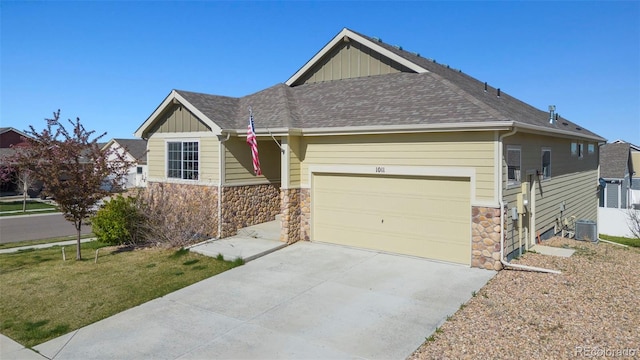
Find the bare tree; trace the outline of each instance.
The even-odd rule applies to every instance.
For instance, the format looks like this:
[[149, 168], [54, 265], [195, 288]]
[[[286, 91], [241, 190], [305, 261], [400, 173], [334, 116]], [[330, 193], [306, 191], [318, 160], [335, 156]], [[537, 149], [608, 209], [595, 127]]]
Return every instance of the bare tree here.
[[26, 203], [28, 192], [31, 189], [35, 182], [35, 179], [32, 173], [29, 169], [23, 169], [17, 172], [16, 183], [19, 191], [23, 191], [23, 212], [26, 212]]
[[95, 131], [88, 131], [81, 125], [79, 117], [74, 121], [68, 120], [73, 129], [70, 133], [60, 122], [60, 109], [50, 119], [46, 119], [47, 127], [41, 132], [37, 132], [32, 125], [26, 133], [34, 138], [26, 138], [27, 145], [16, 151], [13, 160], [20, 169], [28, 169], [35, 179], [44, 182], [44, 193], [53, 197], [67, 220], [73, 223], [77, 232], [77, 244], [76, 259], [81, 260], [80, 238], [82, 226], [92, 211], [98, 201], [109, 194], [107, 189], [119, 186], [128, 169], [133, 164], [120, 153], [108, 149], [102, 152], [97, 141], [106, 135], [106, 133], [91, 139]]
[[640, 210], [637, 210], [632, 208], [627, 210], [628, 212], [628, 222], [629, 228], [631, 232], [634, 237], [640, 239]]

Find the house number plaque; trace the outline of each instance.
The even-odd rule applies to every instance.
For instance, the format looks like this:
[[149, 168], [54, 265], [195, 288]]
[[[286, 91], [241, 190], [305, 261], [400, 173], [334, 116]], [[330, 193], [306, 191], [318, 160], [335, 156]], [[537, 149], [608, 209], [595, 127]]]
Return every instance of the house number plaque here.
[[385, 173], [385, 167], [379, 166], [378, 165], [375, 169], [375, 172], [378, 173]]

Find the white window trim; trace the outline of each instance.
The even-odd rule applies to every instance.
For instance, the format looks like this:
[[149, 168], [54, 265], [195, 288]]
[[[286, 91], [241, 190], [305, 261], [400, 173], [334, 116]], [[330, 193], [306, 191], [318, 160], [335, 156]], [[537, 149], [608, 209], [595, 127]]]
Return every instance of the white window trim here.
[[[541, 167], [543, 175], [542, 180], [547, 180], [551, 179], [552, 175], [551, 169], [552, 167], [552, 149], [548, 147], [542, 147], [541, 150]], [[545, 177], [544, 174], [544, 153], [548, 151], [549, 153], [549, 176]]]
[[[170, 181], [175, 182], [197, 183], [200, 182], [201, 174], [202, 176], [201, 157], [202, 151], [201, 146], [200, 139], [196, 138], [165, 138], [165, 148], [164, 152], [165, 160], [164, 158], [165, 166], [165, 178]], [[198, 144], [198, 179], [185, 179], [181, 178], [169, 177], [169, 169], [168, 146], [169, 143], [176, 143], [179, 142], [183, 143], [188, 142], [194, 142]]]
[[[522, 146], [518, 145], [507, 145], [505, 153], [505, 160], [507, 172], [507, 176], [504, 178], [506, 178], [507, 188], [512, 188], [521, 185], [522, 181]], [[517, 150], [519, 153], [520, 176], [520, 180], [510, 180], [509, 178], [508, 169], [509, 165], [508, 160], [508, 152], [511, 150]]]

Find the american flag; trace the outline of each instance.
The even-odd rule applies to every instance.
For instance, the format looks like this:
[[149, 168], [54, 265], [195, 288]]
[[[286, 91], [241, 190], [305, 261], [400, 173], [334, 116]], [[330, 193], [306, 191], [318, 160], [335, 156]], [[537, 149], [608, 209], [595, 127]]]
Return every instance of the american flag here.
[[262, 175], [259, 159], [258, 152], [257, 141], [255, 131], [253, 116], [254, 115], [250, 114], [247, 135], [247, 143], [250, 145], [251, 149], [253, 164], [254, 171], [256, 176]]

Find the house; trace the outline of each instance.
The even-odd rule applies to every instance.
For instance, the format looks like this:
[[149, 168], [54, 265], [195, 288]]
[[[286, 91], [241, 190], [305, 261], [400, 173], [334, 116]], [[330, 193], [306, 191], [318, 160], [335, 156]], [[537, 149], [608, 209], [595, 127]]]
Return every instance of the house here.
[[631, 173], [632, 177], [631, 185], [631, 189], [636, 190], [640, 190], [640, 176], [635, 176], [640, 174], [637, 173], [640, 168], [640, 146], [635, 145], [631, 143], [628, 143], [622, 140], [616, 140], [610, 143], [615, 144], [619, 144], [624, 143], [628, 144], [630, 149], [631, 155], [631, 160], [634, 171], [635, 172]]
[[622, 142], [606, 144], [600, 147], [600, 178], [599, 207], [627, 209], [632, 206], [631, 184], [633, 179], [634, 169], [631, 153], [630, 144]]
[[[492, 86], [451, 67], [345, 28], [283, 83], [240, 98], [173, 90], [135, 132], [135, 136], [148, 140], [149, 187], [187, 188], [217, 208], [217, 237], [228, 237], [244, 226], [273, 219], [281, 213], [281, 240], [289, 243], [301, 240], [325, 242], [405, 254], [489, 269], [501, 269], [501, 252], [512, 255], [557, 231], [557, 221], [569, 216], [596, 221], [598, 202], [598, 146], [606, 139], [558, 115], [552, 106], [549, 112], [537, 109]], [[262, 175], [254, 175], [251, 150], [246, 141], [250, 109], [255, 121]]]
[[[24, 138], [32, 138], [28, 135], [12, 127], [0, 127], [0, 167], [2, 167], [1, 171], [7, 174], [1, 177], [6, 180], [5, 178], [15, 179], [15, 175], [6, 171], [12, 171], [6, 169], [7, 159], [15, 154], [15, 148], [27, 145]], [[10, 194], [12, 194], [17, 191], [17, 184], [12, 180], [10, 181], [0, 181], [0, 192]], [[38, 186], [42, 186], [39, 183]]]
[[123, 188], [128, 189], [136, 187], [145, 187], [148, 175], [147, 164], [147, 154], [146, 150], [147, 144], [147, 140], [137, 139], [127, 139], [115, 138], [100, 147], [104, 150], [111, 148], [113, 151], [109, 161], [115, 161], [116, 157], [116, 152], [122, 155], [124, 155], [127, 160], [133, 162], [133, 165], [128, 170]]

